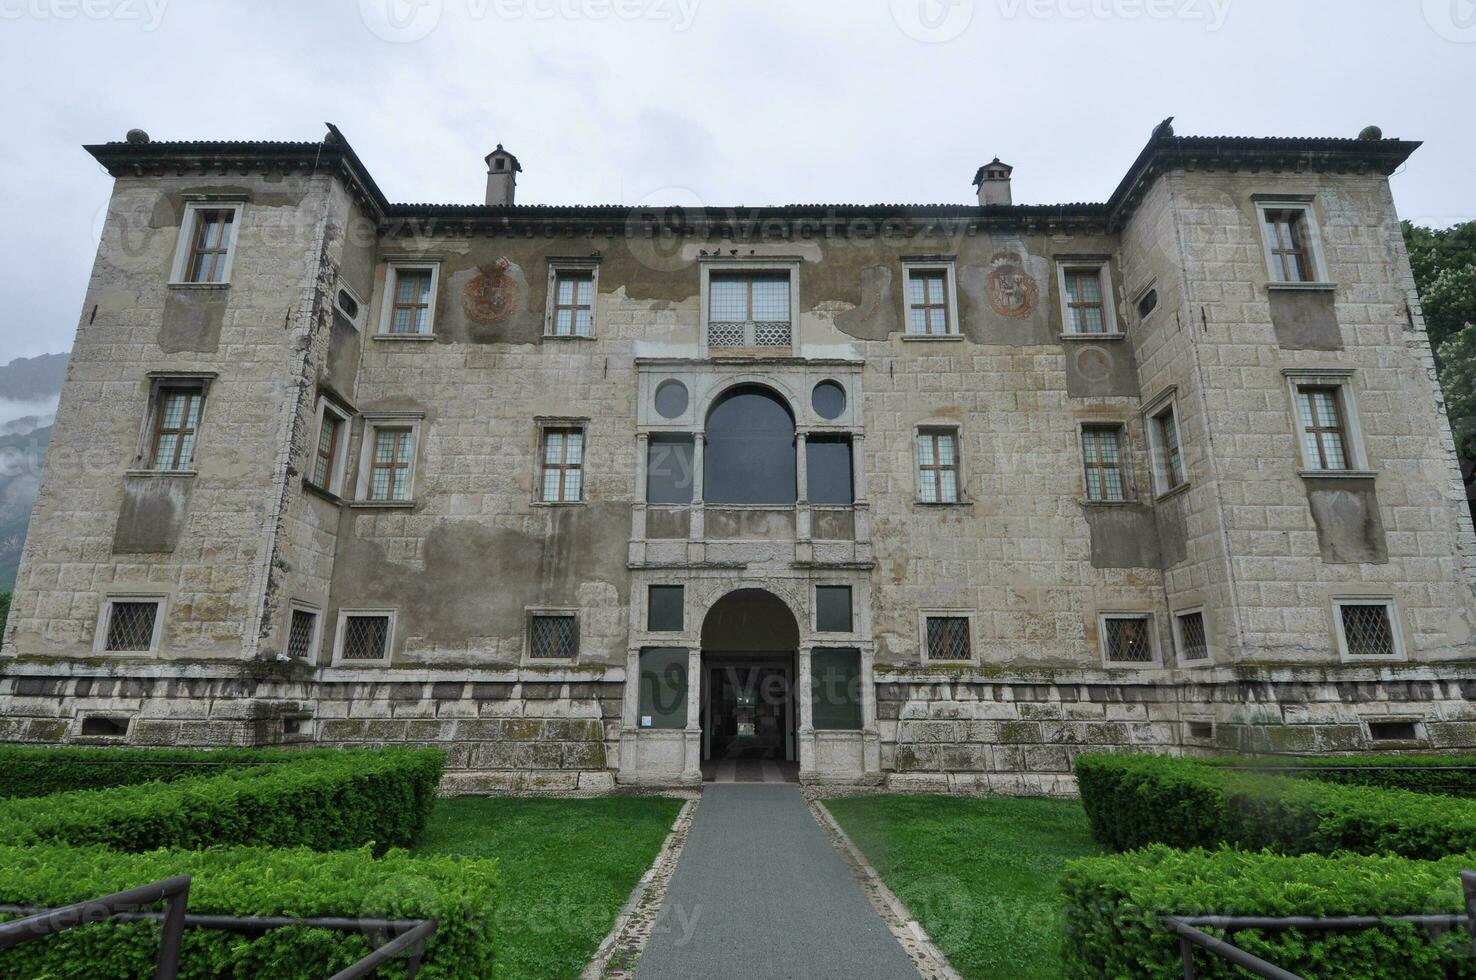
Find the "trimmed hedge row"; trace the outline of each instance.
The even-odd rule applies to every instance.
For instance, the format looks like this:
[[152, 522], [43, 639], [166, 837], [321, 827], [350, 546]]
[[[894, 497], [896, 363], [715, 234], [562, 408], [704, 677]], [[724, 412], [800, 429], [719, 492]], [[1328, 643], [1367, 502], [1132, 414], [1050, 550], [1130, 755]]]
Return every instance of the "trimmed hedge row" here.
[[266, 763], [327, 754], [335, 750], [248, 750], [244, 749], [198, 750], [142, 749], [20, 745], [0, 745], [0, 798], [36, 797], [69, 790], [106, 788], [154, 781], [165, 782], [209, 776]]
[[[376, 860], [367, 849], [326, 854], [302, 849], [218, 848], [204, 851], [127, 854], [105, 849], [43, 845], [27, 847], [0, 847], [0, 903], [45, 907], [64, 905], [184, 873], [192, 875], [188, 910], [200, 914], [435, 918], [439, 922], [418, 975], [425, 978], [480, 978], [493, 976], [492, 928], [500, 879], [495, 861], [412, 857], [397, 849]], [[371, 948], [364, 936], [319, 929], [283, 928], [255, 937], [212, 929], [186, 929], [180, 977], [202, 980], [224, 977], [323, 978], [368, 954]], [[159, 940], [158, 924], [103, 922], [24, 943], [5, 952], [3, 975], [108, 980], [152, 976]], [[375, 977], [403, 977], [406, 960], [402, 958], [376, 972]]]
[[1273, 767], [1283, 771], [1276, 774], [1294, 778], [1307, 778], [1350, 785], [1361, 785], [1476, 798], [1476, 755], [1410, 756], [1363, 755], [1344, 757], [1219, 757], [1203, 760], [1214, 766]]
[[[1457, 874], [1474, 863], [1470, 856], [1453, 857], [1434, 862], [1387, 856], [1289, 856], [1233, 850], [1177, 850], [1156, 844], [1141, 852], [1071, 861], [1058, 884], [1065, 901], [1064, 975], [1069, 978], [1148, 976], [1177, 978], [1181, 973], [1177, 938], [1157, 924], [1159, 914], [1200, 915], [1316, 916], [1462, 913], [1464, 905]], [[1377, 980], [1476, 978], [1476, 960], [1471, 957], [1469, 934], [1458, 928], [1435, 942], [1424, 929], [1406, 924], [1392, 924], [1365, 931], [1343, 933], [1237, 930], [1230, 939], [1238, 946], [1300, 976], [1373, 978]], [[1246, 975], [1219, 958], [1200, 951], [1195, 957], [1197, 975], [1204, 978]]]
[[1476, 852], [1476, 802], [1454, 797], [1224, 770], [1195, 759], [1133, 754], [1088, 754], [1076, 759], [1075, 772], [1094, 838], [1103, 845], [1121, 851], [1159, 842], [1182, 848], [1228, 844], [1291, 854], [1348, 851], [1364, 854], [1394, 854], [1417, 859]]
[[315, 850], [339, 850], [372, 844], [378, 848], [409, 845], [429, 817], [444, 760], [439, 751], [394, 749], [321, 753], [292, 762], [232, 771], [198, 779], [52, 794], [44, 797], [0, 801], [0, 841], [54, 841], [80, 845], [99, 844], [123, 851], [141, 852], [159, 848], [198, 848], [219, 845], [305, 846]]

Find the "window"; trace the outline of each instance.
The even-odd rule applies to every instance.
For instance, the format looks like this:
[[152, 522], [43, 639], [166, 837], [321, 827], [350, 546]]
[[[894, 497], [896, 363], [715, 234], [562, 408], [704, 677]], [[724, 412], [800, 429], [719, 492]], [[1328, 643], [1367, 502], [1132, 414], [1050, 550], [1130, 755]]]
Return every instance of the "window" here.
[[1137, 613], [1111, 613], [1100, 616], [1100, 630], [1104, 661], [1109, 665], [1126, 665], [1131, 666], [1152, 665], [1158, 662], [1152, 630], [1152, 620], [1149, 615]]
[[688, 713], [688, 651], [684, 648], [648, 648], [640, 651], [639, 658], [640, 685], [639, 690], [639, 727], [649, 729], [686, 729]]
[[681, 632], [684, 628], [684, 587], [679, 585], [651, 585], [648, 590], [647, 630], [654, 632]]
[[786, 403], [769, 389], [755, 386], [741, 386], [724, 393], [714, 404], [707, 417], [704, 452], [704, 499], [709, 504], [747, 504], [792, 505], [797, 499], [795, 428], [794, 419]]
[[80, 728], [80, 734], [84, 736], [111, 737], [123, 737], [127, 735], [128, 723], [127, 718], [117, 718], [98, 715], [88, 715], [83, 718]]
[[320, 614], [315, 610], [294, 606], [290, 610], [288, 634], [285, 653], [290, 657], [310, 662], [315, 659], [319, 636]]
[[792, 348], [792, 272], [787, 269], [765, 269], [741, 272], [713, 271], [707, 277], [706, 336], [708, 348]]
[[1141, 295], [1136, 304], [1136, 309], [1140, 320], [1145, 319], [1158, 307], [1158, 296], [1156, 288], [1151, 288]]
[[529, 615], [529, 657], [536, 659], [553, 659], [572, 660], [577, 657], [578, 649], [577, 616], [567, 613], [537, 613]]
[[944, 613], [924, 615], [923, 659], [928, 661], [961, 660], [971, 660], [971, 617], [955, 613]]
[[388, 269], [380, 330], [381, 335], [404, 337], [424, 337], [432, 334], [440, 265], [433, 263], [392, 263]]
[[1184, 662], [1202, 661], [1209, 659], [1209, 652], [1203, 610], [1196, 609], [1176, 613], [1174, 617], [1175, 638], [1180, 660]]
[[1416, 722], [1409, 720], [1396, 720], [1394, 721], [1371, 721], [1367, 723], [1371, 741], [1419, 741], [1419, 730]]
[[1153, 451], [1156, 487], [1159, 495], [1168, 493], [1182, 486], [1187, 482], [1183, 460], [1175, 405], [1171, 399], [1149, 417], [1149, 428]]
[[406, 427], [376, 425], [371, 428], [372, 444], [367, 500], [379, 502], [397, 502], [410, 500], [410, 479], [413, 443], [413, 429]]
[[229, 283], [242, 204], [212, 203], [187, 203], [170, 280], [175, 285], [223, 285]]
[[162, 471], [181, 471], [190, 469], [193, 458], [204, 395], [203, 386], [196, 384], [184, 385], [163, 385], [156, 389], [153, 432], [149, 456], [148, 469]]
[[1307, 212], [1304, 208], [1268, 207], [1261, 210], [1272, 281], [1280, 282], [1310, 282], [1316, 280], [1310, 246]]
[[837, 632], [848, 633], [853, 630], [852, 590], [850, 586], [821, 585], [815, 587], [816, 610], [815, 619], [815, 629], [819, 632]]
[[582, 500], [582, 485], [584, 450], [584, 428], [577, 426], [543, 427], [542, 434], [542, 468], [540, 500], [546, 503], [570, 503]]
[[395, 618], [394, 612], [389, 610], [342, 610], [339, 615], [336, 650], [334, 660], [336, 664], [382, 663], [388, 661], [392, 646]]
[[549, 335], [565, 337], [592, 337], [595, 329], [595, 299], [597, 292], [597, 266], [589, 263], [550, 263], [550, 297], [546, 331]]
[[860, 651], [853, 648], [816, 648], [811, 651], [811, 702], [813, 727], [818, 730], [858, 730], [864, 727], [862, 704]]
[[807, 496], [810, 503], [820, 505], [848, 505], [854, 502], [852, 463], [852, 443], [850, 437], [810, 435], [806, 441], [806, 465]]
[[907, 331], [910, 335], [941, 336], [957, 333], [956, 325], [950, 311], [949, 271], [945, 268], [907, 267]]
[[1346, 432], [1341, 405], [1341, 392], [1338, 386], [1298, 385], [1296, 389], [1298, 413], [1301, 427], [1304, 461], [1307, 469], [1341, 470], [1350, 468], [1347, 451]]
[[1338, 644], [1342, 656], [1347, 659], [1398, 658], [1403, 656], [1403, 644], [1399, 629], [1396, 609], [1392, 600], [1354, 598], [1333, 600]]
[[919, 501], [926, 503], [956, 503], [959, 499], [959, 473], [956, 430], [947, 429], [928, 429], [919, 429], [916, 438], [916, 458], [918, 470]]
[[648, 441], [646, 476], [646, 503], [686, 505], [691, 503], [693, 491], [693, 437], [689, 434], [663, 434], [651, 434]]
[[158, 651], [160, 611], [163, 601], [162, 597], [106, 597], [101, 610], [96, 651], [107, 653], [153, 653]]
[[347, 442], [348, 428], [347, 416], [336, 408], [320, 400], [318, 416], [318, 430], [316, 443], [310, 463], [309, 482], [320, 489], [336, 494], [340, 493], [344, 467], [343, 462]]
[[1110, 278], [1106, 262], [1100, 259], [1061, 262], [1058, 266], [1060, 291], [1062, 297], [1063, 329], [1066, 334], [1112, 334], [1118, 331], [1111, 301]]
[[1122, 501], [1126, 498], [1121, 455], [1121, 426], [1090, 425], [1083, 427], [1081, 434], [1087, 499], [1093, 501]]

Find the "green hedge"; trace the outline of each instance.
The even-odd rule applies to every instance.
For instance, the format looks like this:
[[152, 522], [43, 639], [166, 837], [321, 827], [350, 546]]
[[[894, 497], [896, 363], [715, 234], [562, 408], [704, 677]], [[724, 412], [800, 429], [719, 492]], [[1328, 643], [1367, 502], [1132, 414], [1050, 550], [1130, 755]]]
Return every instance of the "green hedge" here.
[[[397, 849], [376, 860], [367, 850], [322, 854], [303, 849], [218, 848], [204, 851], [127, 854], [105, 849], [45, 845], [29, 847], [0, 847], [0, 903], [45, 907], [64, 905], [183, 873], [192, 875], [188, 909], [199, 914], [435, 918], [439, 922], [419, 976], [426, 978], [481, 978], [492, 976], [492, 929], [500, 880], [495, 861], [412, 857]], [[182, 978], [265, 977], [321, 980], [367, 954], [371, 949], [363, 936], [316, 929], [285, 928], [254, 937], [217, 930], [185, 930]], [[152, 976], [159, 938], [158, 924], [102, 922], [31, 941], [3, 952], [4, 976], [122, 980]], [[375, 973], [375, 977], [402, 977], [406, 960], [401, 959]]]
[[1125, 754], [1087, 754], [1076, 759], [1075, 773], [1095, 840], [1121, 851], [1160, 842], [1183, 848], [1227, 844], [1256, 849], [1267, 848], [1288, 854], [1348, 851], [1364, 854], [1395, 854], [1413, 858], [1435, 858], [1453, 854], [1476, 853], [1476, 802], [1454, 797], [1224, 770], [1195, 759]]
[[26, 840], [105, 845], [118, 850], [138, 852], [161, 848], [197, 848], [218, 845], [306, 846], [315, 850], [351, 849], [372, 843], [379, 848], [408, 845], [429, 818], [444, 759], [439, 751], [388, 749], [317, 754], [292, 762], [233, 771], [198, 779], [72, 792], [0, 802], [0, 840], [16, 843]]
[[[1412, 755], [1406, 756], [1364, 755], [1343, 757], [1219, 757], [1203, 760], [1211, 765], [1231, 767], [1256, 767], [1264, 771], [1273, 768], [1282, 775], [1350, 785], [1361, 785], [1476, 798], [1476, 755]], [[1473, 767], [1467, 771], [1454, 767]]]
[[165, 782], [209, 776], [266, 763], [297, 760], [307, 755], [319, 756], [335, 750], [186, 750], [20, 745], [0, 745], [0, 798], [36, 797], [69, 790], [106, 788], [154, 781]]
[[[1429, 862], [1389, 856], [1288, 856], [1233, 850], [1177, 850], [1159, 845], [1129, 854], [1083, 859], [1068, 864], [1059, 886], [1065, 900], [1064, 975], [1069, 978], [1133, 977], [1179, 977], [1181, 972], [1177, 938], [1157, 924], [1159, 914], [1201, 915], [1318, 916], [1462, 913], [1463, 903], [1457, 873], [1476, 864], [1476, 858], [1464, 856]], [[1238, 946], [1300, 976], [1404, 979], [1476, 978], [1468, 933], [1459, 928], [1435, 942], [1424, 929], [1402, 923], [1340, 934], [1237, 930], [1230, 939]], [[1195, 960], [1199, 978], [1246, 976], [1208, 952], [1197, 952]]]

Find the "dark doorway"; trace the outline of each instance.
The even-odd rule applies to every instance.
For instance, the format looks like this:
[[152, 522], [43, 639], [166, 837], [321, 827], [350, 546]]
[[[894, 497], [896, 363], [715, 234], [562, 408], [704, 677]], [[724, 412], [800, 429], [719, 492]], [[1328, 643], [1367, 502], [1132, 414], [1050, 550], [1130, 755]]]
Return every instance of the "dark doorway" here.
[[703, 623], [702, 686], [699, 699], [704, 768], [710, 777], [719, 769], [747, 771], [772, 773], [775, 766], [792, 768], [798, 757], [797, 733], [799, 708], [796, 698], [796, 653], [800, 631], [785, 603], [764, 590], [749, 589], [732, 592], [712, 607]]

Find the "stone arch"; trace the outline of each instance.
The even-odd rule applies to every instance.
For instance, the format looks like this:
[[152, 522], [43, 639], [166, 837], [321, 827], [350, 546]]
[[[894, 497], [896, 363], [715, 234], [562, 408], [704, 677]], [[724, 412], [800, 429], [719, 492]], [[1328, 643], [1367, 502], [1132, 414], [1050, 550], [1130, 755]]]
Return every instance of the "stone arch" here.
[[730, 386], [709, 403], [703, 420], [704, 444], [704, 498], [713, 504], [793, 505], [797, 500], [796, 416], [793, 405], [768, 384], [741, 383]]
[[720, 595], [706, 604], [702, 614], [700, 638], [701, 648], [705, 651], [727, 652], [758, 651], [771, 653], [799, 649], [802, 619], [790, 602], [767, 587], [741, 586], [724, 589]]

